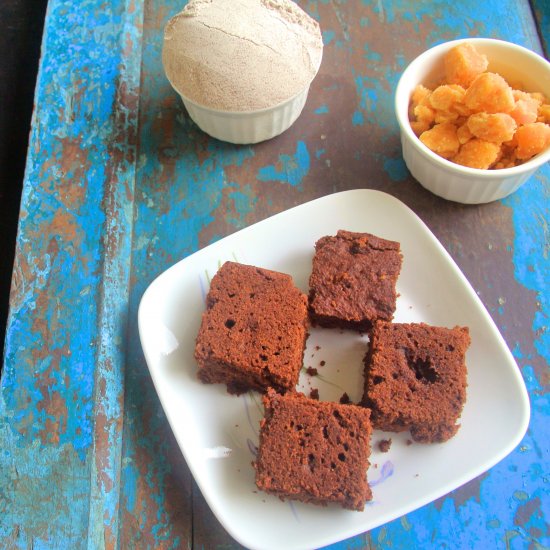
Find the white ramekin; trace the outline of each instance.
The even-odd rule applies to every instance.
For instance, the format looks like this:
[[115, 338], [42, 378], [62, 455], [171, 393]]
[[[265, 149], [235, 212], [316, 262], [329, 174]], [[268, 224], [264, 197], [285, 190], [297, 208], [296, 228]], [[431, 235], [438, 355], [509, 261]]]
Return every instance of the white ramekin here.
[[550, 160], [550, 148], [523, 164], [512, 168], [493, 170], [481, 170], [458, 165], [439, 156], [424, 145], [414, 133], [409, 123], [408, 112], [411, 93], [418, 84], [437, 85], [444, 75], [443, 59], [446, 52], [461, 42], [471, 42], [479, 52], [485, 54], [489, 61], [488, 71], [499, 73], [513, 86], [520, 83], [526, 91], [543, 93], [546, 97], [550, 97], [550, 63], [539, 55], [521, 46], [500, 40], [480, 38], [468, 38], [444, 43], [429, 49], [410, 63], [401, 76], [395, 93], [395, 111], [400, 128], [403, 156], [406, 164], [412, 175], [421, 185], [435, 194], [448, 200], [464, 203], [475, 204], [485, 203], [504, 198], [518, 189], [542, 165]]
[[211, 136], [220, 140], [236, 144], [253, 144], [273, 138], [286, 130], [294, 123], [301, 113], [307, 98], [310, 85], [293, 97], [275, 106], [263, 109], [251, 111], [226, 111], [213, 109], [197, 104], [178, 92], [192, 120], [205, 132]]

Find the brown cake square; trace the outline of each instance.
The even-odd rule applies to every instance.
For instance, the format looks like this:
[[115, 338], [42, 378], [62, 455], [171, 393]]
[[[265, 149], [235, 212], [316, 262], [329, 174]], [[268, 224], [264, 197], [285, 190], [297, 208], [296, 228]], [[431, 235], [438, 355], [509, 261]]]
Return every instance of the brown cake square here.
[[212, 279], [195, 348], [195, 357], [198, 364], [198, 378], [205, 383], [225, 383], [230, 393], [242, 393], [250, 389], [262, 391], [272, 386], [282, 392], [295, 388], [302, 365], [308, 327], [307, 298], [294, 284], [291, 277], [286, 274], [234, 262], [225, 262]]
[[378, 321], [373, 326], [369, 350], [365, 358], [365, 384], [362, 404], [371, 409], [371, 417], [374, 428], [398, 432], [410, 429], [413, 440], [426, 443], [446, 441], [455, 434], [459, 427], [457, 423], [466, 398], [467, 374], [465, 355], [470, 343], [469, 329], [465, 327], [448, 328], [432, 326], [422, 323], [393, 323]]
[[363, 331], [369, 330], [376, 319], [391, 320], [396, 307], [396, 282], [401, 269], [402, 259], [399, 243], [381, 238], [367, 233], [357, 233], [341, 230], [334, 236], [324, 236], [315, 243], [315, 252], [310, 280], [309, 305], [310, 317], [313, 323], [326, 327], [348, 328]]
[[352, 510], [363, 510], [365, 502], [373, 497], [366, 476], [369, 465], [371, 427], [369, 410], [356, 405], [343, 405], [332, 402], [320, 402], [295, 392], [282, 396], [270, 389], [264, 397], [265, 416], [261, 423], [258, 457], [255, 463], [256, 473], [256, 485], [262, 490], [280, 497], [324, 505], [333, 502]]

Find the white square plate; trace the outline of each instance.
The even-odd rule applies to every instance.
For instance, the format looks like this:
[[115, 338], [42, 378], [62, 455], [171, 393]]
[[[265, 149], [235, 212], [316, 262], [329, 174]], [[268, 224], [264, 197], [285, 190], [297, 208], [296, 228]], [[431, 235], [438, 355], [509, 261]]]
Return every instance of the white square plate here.
[[[165, 413], [191, 471], [211, 509], [228, 532], [243, 545], [253, 549], [301, 549], [319, 547], [365, 532], [430, 502], [483, 473], [511, 452], [525, 433], [529, 419], [529, 401], [521, 374], [501, 335], [477, 295], [446, 251], [424, 224], [409, 208], [393, 197], [375, 190], [353, 190], [327, 196], [294, 208], [235, 233], [187, 257], [160, 275], [145, 292], [139, 308], [139, 333], [148, 366]], [[282, 501], [256, 490], [252, 462], [258, 439], [258, 426], [263, 413], [260, 394], [251, 392], [238, 397], [227, 394], [224, 385], [204, 385], [197, 380], [193, 351], [210, 279], [225, 260], [233, 260], [291, 274], [297, 286], [306, 293], [315, 241], [322, 236], [336, 234], [338, 229], [369, 233], [400, 242], [404, 259], [398, 283], [396, 322], [422, 321], [440, 326], [468, 325], [472, 340], [467, 356], [469, 388], [458, 434], [445, 444], [408, 444], [409, 435], [374, 432], [368, 477], [375, 497], [362, 512], [346, 511], [335, 505], [324, 507]], [[304, 367], [316, 367], [319, 375], [313, 377], [302, 371], [299, 388], [308, 394], [311, 388], [318, 388], [321, 400], [338, 400], [345, 391], [356, 402], [362, 395], [362, 359], [367, 347], [366, 338], [353, 332], [312, 328], [304, 359]], [[377, 443], [388, 436], [393, 440], [389, 453], [380, 453]]]

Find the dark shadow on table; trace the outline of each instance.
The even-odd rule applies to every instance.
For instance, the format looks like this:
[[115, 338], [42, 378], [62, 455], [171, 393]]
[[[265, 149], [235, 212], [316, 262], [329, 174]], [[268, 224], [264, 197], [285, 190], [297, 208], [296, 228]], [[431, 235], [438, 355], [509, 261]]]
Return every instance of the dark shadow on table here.
[[2, 0], [0, 11], [0, 353], [3, 358], [5, 333], [9, 304], [9, 297], [21, 194], [32, 111], [34, 93], [47, 0]]

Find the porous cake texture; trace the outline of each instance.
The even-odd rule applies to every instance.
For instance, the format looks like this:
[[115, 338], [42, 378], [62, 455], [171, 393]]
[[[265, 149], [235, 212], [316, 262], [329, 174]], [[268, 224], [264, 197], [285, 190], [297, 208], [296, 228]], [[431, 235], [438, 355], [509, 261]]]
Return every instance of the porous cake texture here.
[[282, 392], [295, 388], [302, 365], [305, 345], [308, 333], [307, 298], [295, 285], [289, 275], [253, 266], [226, 261], [212, 279], [195, 347], [195, 357], [198, 364], [198, 378], [205, 383], [225, 383], [229, 393], [242, 393], [250, 389], [264, 391], [270, 386]]
[[350, 510], [363, 510], [365, 502], [373, 497], [366, 476], [369, 464], [371, 427], [369, 410], [355, 405], [343, 405], [332, 402], [322, 402], [308, 398], [300, 393], [294, 392], [281, 395], [270, 389], [264, 397], [265, 416], [261, 423], [258, 454], [255, 463], [257, 488], [280, 497], [324, 505], [335, 502]]
[[376, 319], [391, 320], [396, 308], [396, 282], [401, 269], [402, 259], [399, 243], [381, 238], [367, 233], [357, 233], [341, 230], [334, 236], [324, 236], [316, 242], [311, 276], [309, 282], [309, 303], [310, 317], [313, 323], [326, 327], [348, 328], [363, 331], [369, 330]]
[[470, 343], [469, 329], [465, 327], [446, 328], [433, 326], [423, 323], [395, 323], [376, 321], [370, 337], [370, 346], [365, 358], [365, 383], [362, 404], [371, 409], [371, 418], [374, 427], [382, 430], [398, 432], [408, 430], [415, 441], [426, 443], [446, 441], [456, 433], [459, 427], [457, 421], [461, 414], [466, 397], [467, 375], [465, 356]]

